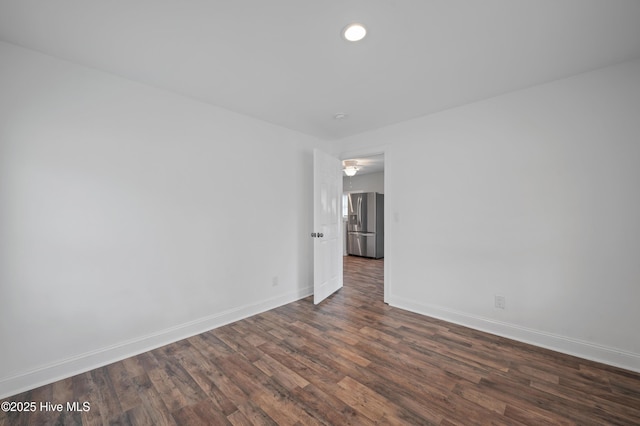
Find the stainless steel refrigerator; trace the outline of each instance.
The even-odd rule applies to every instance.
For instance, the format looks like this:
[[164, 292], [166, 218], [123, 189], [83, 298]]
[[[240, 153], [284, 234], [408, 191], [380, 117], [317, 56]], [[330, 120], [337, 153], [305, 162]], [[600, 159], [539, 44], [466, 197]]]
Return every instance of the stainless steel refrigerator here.
[[376, 258], [380, 258], [384, 257], [384, 195], [377, 193], [371, 192], [369, 193], [354, 193], [348, 195], [347, 246], [347, 254], [352, 255]]

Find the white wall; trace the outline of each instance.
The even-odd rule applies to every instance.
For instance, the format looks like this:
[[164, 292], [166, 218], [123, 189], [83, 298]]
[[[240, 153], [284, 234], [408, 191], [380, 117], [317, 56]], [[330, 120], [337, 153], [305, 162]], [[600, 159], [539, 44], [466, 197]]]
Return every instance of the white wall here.
[[384, 172], [377, 172], [375, 173], [370, 173], [361, 175], [357, 174], [351, 177], [345, 176], [343, 178], [343, 190], [345, 193], [358, 192], [373, 192], [384, 193]]
[[[307, 235], [312, 226], [312, 149], [318, 140], [160, 90], [9, 45], [0, 42], [0, 397], [103, 364], [305, 296], [312, 292], [312, 241]], [[272, 277], [278, 277], [278, 286], [272, 286]]]
[[[386, 227], [387, 297], [391, 304], [544, 346], [640, 371], [640, 308], [640, 61], [634, 61], [431, 115], [336, 142], [334, 152], [366, 152], [367, 148], [385, 146], [386, 204], [390, 211]], [[506, 296], [506, 310], [494, 308], [494, 295]]]

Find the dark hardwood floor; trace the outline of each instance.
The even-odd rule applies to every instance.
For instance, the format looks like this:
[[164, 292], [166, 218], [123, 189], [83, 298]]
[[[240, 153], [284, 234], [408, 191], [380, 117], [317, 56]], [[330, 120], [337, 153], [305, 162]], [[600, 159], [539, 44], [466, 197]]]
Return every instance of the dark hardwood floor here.
[[5, 400], [9, 401], [90, 402], [89, 412], [64, 412], [0, 413], [0, 425], [62, 424], [221, 425], [279, 424], [286, 425], [404, 424], [471, 425], [627, 425], [640, 424], [640, 374], [549, 351], [394, 308], [383, 304], [382, 261], [351, 257], [345, 258], [345, 287], [318, 307], [308, 298], [202, 334]]

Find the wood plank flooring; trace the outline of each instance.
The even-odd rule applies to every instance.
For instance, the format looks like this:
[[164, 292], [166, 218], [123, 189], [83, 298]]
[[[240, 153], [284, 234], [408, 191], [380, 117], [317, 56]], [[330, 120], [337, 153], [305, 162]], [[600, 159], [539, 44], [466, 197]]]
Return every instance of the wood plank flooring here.
[[441, 425], [640, 425], [640, 374], [626, 371], [527, 345], [390, 307], [383, 303], [382, 260], [347, 257], [345, 261], [345, 287], [319, 306], [313, 306], [311, 297], [107, 366], [6, 399], [13, 402], [26, 401], [64, 403], [71, 401], [90, 402], [90, 411], [64, 412], [0, 413], [0, 425], [66, 424], [71, 425], [131, 424], [136, 425], [368, 425], [376, 424]]

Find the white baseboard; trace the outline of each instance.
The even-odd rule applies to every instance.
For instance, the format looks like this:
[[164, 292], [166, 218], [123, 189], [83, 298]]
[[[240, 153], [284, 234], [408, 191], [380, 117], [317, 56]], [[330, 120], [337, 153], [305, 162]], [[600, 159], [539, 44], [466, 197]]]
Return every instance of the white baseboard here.
[[640, 354], [625, 351], [576, 339], [561, 336], [486, 318], [427, 304], [420, 303], [400, 297], [390, 295], [389, 304], [395, 307], [489, 333], [585, 359], [594, 361], [640, 373]]
[[154, 333], [65, 359], [33, 370], [0, 379], [0, 398], [5, 398], [66, 378], [95, 369], [157, 348], [210, 330], [266, 311], [303, 298], [313, 294], [313, 287], [308, 287], [303, 289], [267, 300], [234, 308]]

